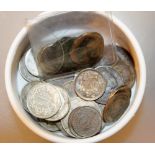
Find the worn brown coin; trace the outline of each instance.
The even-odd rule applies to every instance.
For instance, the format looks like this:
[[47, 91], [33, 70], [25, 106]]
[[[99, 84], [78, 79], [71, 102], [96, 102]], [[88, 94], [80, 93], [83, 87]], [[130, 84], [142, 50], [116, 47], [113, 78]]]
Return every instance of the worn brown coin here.
[[74, 131], [79, 135], [84, 138], [91, 137], [95, 135], [100, 132], [100, 131], [102, 127], [102, 119], [100, 113], [94, 108], [86, 106], [82, 107], [80, 107], [73, 110], [71, 113], [69, 117], [69, 124], [71, 128], [73, 128]]
[[52, 122], [39, 119], [38, 123], [41, 125], [39, 126], [41, 126], [45, 129], [52, 132], [59, 131], [59, 129], [56, 125], [55, 122]]
[[39, 83], [39, 81], [35, 81], [31, 82], [25, 85], [22, 90], [20, 95], [20, 99], [24, 108], [28, 113], [29, 111], [27, 107], [27, 95], [30, 89], [35, 85]]
[[96, 100], [96, 102], [102, 104], [106, 104], [106, 103], [111, 92], [122, 85], [123, 84], [123, 80], [118, 73], [117, 77], [116, 75], [115, 77], [116, 73], [115, 73], [116, 71], [110, 67], [106, 66], [104, 67], [100, 66], [94, 69], [98, 70], [101, 74], [102, 73], [104, 78], [105, 78], [107, 82], [107, 86], [105, 90], [105, 91], [101, 97]]
[[32, 75], [28, 70], [25, 64], [25, 59], [26, 53], [25, 53], [20, 60], [19, 65], [19, 71], [21, 75], [25, 80], [29, 82], [36, 81], [40, 81], [40, 78]]
[[38, 55], [37, 58], [38, 64], [39, 62], [39, 67], [40, 67], [42, 72], [48, 75], [52, 75], [58, 72], [61, 68], [64, 62], [64, 52], [62, 47], [62, 43], [61, 45], [60, 41], [55, 42], [54, 44], [50, 44], [41, 49], [41, 50]]
[[95, 32], [88, 32], [81, 35], [74, 41], [71, 49], [70, 56], [73, 62], [77, 64], [83, 65], [90, 64], [95, 64], [97, 62], [102, 58], [103, 54], [104, 46], [104, 42], [103, 38], [99, 33]]
[[74, 85], [75, 89], [75, 93], [76, 92], [78, 96], [85, 100], [95, 100], [102, 96], [102, 95], [104, 92], [106, 88], [107, 82], [105, 78], [103, 77], [101, 73], [94, 69], [88, 68], [89, 69], [85, 69], [80, 72], [75, 79]]
[[130, 103], [131, 89], [127, 87], [121, 87], [119, 88], [111, 94], [111, 95], [105, 106], [104, 110], [103, 111], [103, 120], [108, 123], [111, 123], [116, 121], [121, 117], [128, 107]]
[[134, 85], [135, 79], [135, 72], [134, 74], [133, 70], [131, 70], [130, 66], [126, 64], [122, 61], [120, 61], [122, 60], [118, 61], [116, 65], [113, 66], [114, 69], [122, 76], [124, 84], [130, 86], [128, 87], [132, 87]]

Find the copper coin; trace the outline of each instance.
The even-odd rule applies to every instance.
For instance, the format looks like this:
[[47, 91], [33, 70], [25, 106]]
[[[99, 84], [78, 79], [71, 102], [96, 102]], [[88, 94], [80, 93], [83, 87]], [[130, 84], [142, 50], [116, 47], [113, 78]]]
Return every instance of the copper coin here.
[[70, 56], [73, 62], [77, 64], [84, 65], [89, 64], [93, 64], [101, 59], [103, 55], [104, 46], [104, 42], [103, 38], [99, 33], [95, 32], [88, 32], [81, 35], [74, 41], [71, 49]]
[[75, 91], [79, 97], [85, 100], [95, 100], [102, 96], [102, 95], [104, 92], [106, 88], [107, 82], [106, 80], [101, 73], [94, 69], [89, 68], [84, 70], [83, 70], [79, 73], [75, 79], [74, 85], [75, 87]]
[[131, 89], [127, 87], [121, 87], [116, 90], [116, 91], [112, 93], [108, 101], [107, 102], [103, 111], [103, 120], [108, 123], [111, 123], [117, 121], [124, 113], [128, 107], [130, 103]]
[[122, 77], [125, 85], [129, 85], [127, 86], [132, 87], [134, 85], [135, 79], [135, 73], [131, 70], [130, 66], [126, 64], [122, 61], [120, 61], [114, 66], [113, 67]]
[[69, 124], [71, 128], [73, 128], [74, 131], [80, 136], [84, 138], [91, 137], [95, 135], [101, 131], [102, 125], [102, 119], [100, 113], [94, 108], [86, 106], [82, 107], [79, 107], [73, 110], [70, 115], [69, 118]]

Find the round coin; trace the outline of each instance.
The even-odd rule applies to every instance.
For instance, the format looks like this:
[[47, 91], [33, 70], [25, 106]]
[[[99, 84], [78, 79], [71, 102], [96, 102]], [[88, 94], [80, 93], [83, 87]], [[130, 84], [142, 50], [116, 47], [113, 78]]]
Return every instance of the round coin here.
[[41, 126], [45, 129], [49, 131], [56, 132], [54, 131], [59, 131], [59, 129], [54, 122], [47, 121], [43, 120], [39, 120], [38, 122], [40, 125]]
[[28, 70], [25, 64], [25, 56], [26, 52], [22, 57], [19, 63], [19, 71], [21, 75], [25, 80], [29, 82], [36, 81], [40, 81], [40, 78], [37, 77], [32, 75]]
[[69, 97], [66, 91], [63, 89], [59, 87], [56, 88], [58, 89], [61, 101], [61, 106], [58, 112], [53, 116], [45, 120], [52, 121], [57, 121], [61, 119], [66, 116], [69, 111], [70, 107], [70, 104]]
[[25, 85], [22, 90], [20, 95], [20, 99], [24, 108], [28, 113], [29, 111], [27, 107], [27, 95], [30, 89], [35, 85], [39, 83], [39, 81], [35, 81], [31, 82]]
[[52, 85], [48, 83], [43, 82], [38, 84], [37, 84], [30, 89], [28, 94], [27, 97], [27, 105], [28, 109], [32, 115], [33, 115], [39, 118], [45, 119], [51, 117], [57, 113], [61, 105], [61, 103], [58, 90]]
[[100, 72], [96, 71], [98, 70], [87, 68], [89, 69], [85, 69], [80, 72], [75, 79], [74, 86], [75, 91], [79, 97], [80, 97], [85, 100], [95, 100], [102, 96], [102, 95], [104, 92], [106, 88], [106, 85], [107, 83], [105, 79]]
[[77, 134], [84, 138], [92, 137], [93, 136], [100, 132], [102, 127], [102, 119], [100, 113], [94, 108], [86, 106], [82, 106], [84, 107], [79, 107], [73, 110], [71, 113], [69, 117], [69, 124]]
[[113, 93], [111, 95], [105, 106], [104, 110], [103, 111], [103, 120], [108, 123], [111, 123], [116, 121], [121, 117], [128, 107], [130, 102], [131, 90], [130, 88], [126, 87], [121, 87], [119, 88]]
[[75, 97], [70, 99], [71, 107], [67, 115], [61, 120], [61, 124], [63, 128], [69, 136], [74, 137], [80, 138], [78, 137], [72, 132], [71, 131], [69, 127], [68, 120], [69, 116], [73, 109], [78, 108], [76, 107], [88, 106], [93, 107], [98, 111], [100, 112], [98, 113], [101, 113], [100, 109], [98, 105], [98, 104], [93, 101], [85, 101], [81, 99], [79, 97]]

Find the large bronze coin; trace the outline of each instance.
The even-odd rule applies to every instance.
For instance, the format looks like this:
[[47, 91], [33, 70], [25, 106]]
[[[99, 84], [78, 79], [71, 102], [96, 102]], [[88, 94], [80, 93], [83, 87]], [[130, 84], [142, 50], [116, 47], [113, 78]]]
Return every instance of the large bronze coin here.
[[75, 79], [75, 84], [74, 82], [75, 87], [75, 91], [79, 97], [85, 100], [95, 100], [102, 96], [102, 95], [104, 92], [106, 88], [107, 82], [106, 80], [101, 73], [94, 69], [88, 68], [89, 69], [85, 69], [80, 72]]
[[103, 111], [103, 120], [108, 123], [114, 122], [118, 120], [121, 117], [128, 107], [130, 103], [131, 89], [127, 87], [121, 87], [119, 88], [111, 94], [111, 95], [105, 106], [104, 110]]
[[91, 137], [95, 135], [100, 132], [100, 131], [102, 127], [102, 119], [100, 113], [94, 108], [86, 106], [82, 107], [79, 107], [73, 110], [70, 115], [69, 118], [69, 126], [80, 136], [84, 138]]
[[73, 62], [80, 65], [94, 64], [96, 63], [102, 58], [103, 54], [104, 46], [104, 42], [103, 38], [99, 33], [95, 32], [88, 32], [86, 33], [85, 33], [80, 36], [74, 41], [71, 49], [70, 56]]

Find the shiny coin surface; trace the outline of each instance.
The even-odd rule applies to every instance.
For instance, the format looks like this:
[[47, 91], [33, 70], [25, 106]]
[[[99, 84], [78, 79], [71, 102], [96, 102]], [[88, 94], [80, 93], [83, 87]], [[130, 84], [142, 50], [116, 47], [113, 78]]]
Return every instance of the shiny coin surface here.
[[123, 79], [124, 84], [130, 86], [128, 87], [132, 87], [134, 85], [135, 79], [135, 74], [128, 65], [126, 65], [123, 61], [119, 61], [114, 67], [113, 65], [113, 69], [117, 71]]
[[70, 104], [69, 97], [66, 91], [63, 89], [59, 87], [56, 88], [58, 89], [61, 102], [61, 106], [58, 112], [53, 116], [45, 120], [52, 121], [57, 121], [61, 119], [66, 116], [69, 111], [70, 107]]
[[69, 118], [69, 126], [79, 135], [84, 138], [91, 137], [95, 135], [101, 131], [102, 125], [102, 119], [100, 114], [96, 109], [92, 107], [85, 106], [83, 107], [79, 107], [73, 110], [70, 115]]
[[26, 52], [25, 59], [25, 64], [29, 72], [33, 75], [39, 77], [39, 74], [37, 66], [35, 61], [34, 58], [33, 54], [31, 49], [30, 49]]
[[35, 85], [39, 83], [39, 81], [34, 81], [32, 82], [31, 82], [25, 85], [22, 90], [20, 95], [20, 99], [23, 105], [24, 108], [28, 113], [29, 111], [27, 107], [27, 95], [30, 89]]
[[43, 120], [39, 120], [38, 122], [40, 125], [41, 126], [45, 129], [52, 132], [59, 131], [60, 130], [56, 125], [54, 122], [47, 121]]
[[37, 77], [32, 75], [28, 70], [25, 64], [25, 54], [24, 54], [21, 59], [19, 63], [19, 71], [21, 75], [25, 80], [29, 82], [36, 81], [40, 81], [40, 78]]
[[70, 97], [75, 97], [76, 95], [74, 88], [74, 81], [72, 80], [70, 81], [69, 81], [65, 83], [64, 84], [63, 86], [66, 91], [67, 91]]
[[115, 92], [111, 94], [111, 96], [108, 101], [103, 111], [103, 120], [108, 123], [111, 123], [116, 121], [121, 117], [128, 107], [130, 103], [130, 100], [131, 92], [130, 88], [126, 87], [122, 87], [118, 88]]
[[[106, 67], [102, 67], [100, 66], [96, 68], [95, 69], [101, 73], [106, 80], [107, 81], [107, 85], [105, 91], [101, 97], [96, 100], [96, 102], [102, 104], [106, 104], [107, 101], [109, 96], [112, 91], [120, 86], [120, 81], [119, 77], [120, 79], [120, 76], [114, 76], [115, 70], [110, 67], [104, 66]], [[121, 83], [122, 82], [121, 84], [123, 84], [123, 79], [122, 79]], [[118, 82], [119, 79], [119, 83]]]
[[107, 83], [105, 79], [100, 72], [99, 72], [94, 69], [86, 69], [84, 70], [83, 70], [79, 73], [75, 79], [74, 86], [75, 91], [79, 97], [85, 100], [95, 100], [102, 96], [102, 95], [104, 92], [106, 88], [106, 85]]
[[79, 97], [75, 97], [70, 99], [71, 107], [69, 113], [61, 120], [61, 124], [63, 128], [66, 132], [67, 133], [72, 137], [76, 137], [77, 136], [73, 134], [70, 129], [68, 123], [68, 118], [73, 109], [78, 108], [76, 107], [88, 106], [93, 107], [98, 111], [100, 112], [98, 113], [101, 113], [100, 109], [98, 105], [98, 104], [93, 101], [85, 101], [79, 98]]
[[51, 117], [57, 113], [61, 105], [61, 103], [58, 90], [52, 85], [48, 83], [42, 82], [32, 87], [32, 88], [29, 92], [27, 96], [27, 105], [28, 109], [32, 115], [36, 116], [36, 117], [44, 119], [47, 118]]

